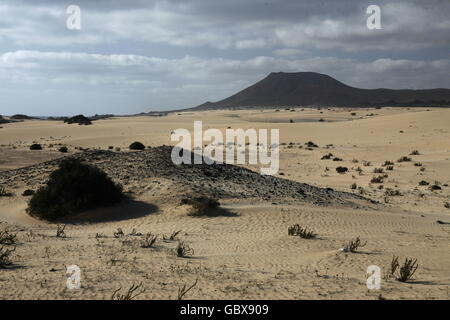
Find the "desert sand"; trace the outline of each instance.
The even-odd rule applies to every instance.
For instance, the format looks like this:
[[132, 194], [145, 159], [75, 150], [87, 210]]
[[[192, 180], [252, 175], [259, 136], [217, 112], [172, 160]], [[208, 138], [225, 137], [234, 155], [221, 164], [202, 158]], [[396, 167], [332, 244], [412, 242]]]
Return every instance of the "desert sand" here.
[[[450, 225], [436, 222], [450, 222], [450, 209], [445, 207], [450, 198], [450, 109], [402, 108], [362, 109], [301, 109], [283, 110], [245, 110], [172, 113], [164, 117], [119, 117], [95, 121], [89, 126], [68, 125], [58, 121], [31, 120], [0, 125], [0, 183], [11, 195], [0, 198], [0, 230], [6, 228], [18, 235], [18, 243], [12, 258], [13, 266], [0, 270], [0, 299], [110, 299], [114, 291], [124, 292], [133, 285], [142, 284], [144, 291], [136, 299], [176, 299], [179, 287], [199, 282], [184, 298], [191, 299], [450, 299]], [[172, 144], [169, 133], [178, 128], [192, 129], [194, 120], [202, 120], [205, 128], [280, 128], [280, 172], [274, 177], [260, 178], [258, 167], [246, 165], [247, 170], [235, 169], [231, 178], [218, 175], [216, 180], [201, 175], [209, 168], [176, 169], [160, 167], [162, 156], [170, 149], [158, 147]], [[38, 220], [27, 215], [25, 211], [29, 198], [21, 195], [25, 189], [37, 189], [56, 166], [57, 159], [68, 156], [85, 157], [89, 162], [102, 168], [132, 196], [134, 200], [111, 208], [101, 208], [58, 223], [65, 225], [65, 238], [56, 237], [57, 224]], [[190, 217], [190, 207], [179, 203], [184, 195], [205, 192], [219, 199], [221, 207], [215, 216]], [[405, 283], [386, 278], [390, 261], [395, 254], [402, 262], [406, 257], [417, 259], [419, 266], [413, 280]], [[380, 290], [368, 290], [366, 270], [369, 265], [379, 265], [383, 276]], [[81, 269], [81, 290], [68, 290], [66, 268], [77, 264]], [[318, 233], [317, 240], [288, 236], [288, 227], [297, 223]], [[338, 251], [348, 241], [358, 236], [368, 243], [356, 253]], [[173, 252], [178, 239], [184, 241], [195, 251], [188, 258], [179, 258]], [[149, 232], [159, 235], [155, 248], [141, 248], [142, 235]], [[130, 152], [127, 145], [137, 140], [152, 148], [141, 152]], [[40, 151], [29, 151], [31, 143], [41, 143], [44, 148]], [[387, 174], [382, 183], [371, 183], [372, 177]], [[348, 173], [340, 174], [334, 169], [339, 166], [349, 167]], [[394, 168], [388, 172], [382, 163], [392, 160]], [[68, 155], [57, 152], [62, 144], [69, 148]], [[317, 149], [304, 146], [309, 141], [317, 143]], [[175, 231], [181, 231], [175, 240], [167, 239]], [[125, 236], [115, 237], [118, 227], [123, 230]], [[402, 156], [410, 157], [412, 161], [396, 162]], [[320, 159], [329, 152], [334, 156], [328, 160]], [[375, 168], [383, 168], [383, 174], [374, 173]], [[306, 190], [300, 196], [295, 193], [296, 189]], [[440, 189], [430, 190], [430, 185], [437, 185]], [[430, 184], [425, 186], [418, 185], [423, 180]], [[343, 161], [332, 161], [335, 156]], [[410, 155], [416, 149], [419, 155]]]

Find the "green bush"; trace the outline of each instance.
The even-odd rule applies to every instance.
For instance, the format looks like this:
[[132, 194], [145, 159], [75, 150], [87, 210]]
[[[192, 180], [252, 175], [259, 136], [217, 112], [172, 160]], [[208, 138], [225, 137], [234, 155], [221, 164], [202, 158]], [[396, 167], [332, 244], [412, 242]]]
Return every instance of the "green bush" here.
[[30, 146], [30, 150], [42, 150], [42, 146], [39, 144], [33, 144]]
[[86, 164], [77, 159], [66, 159], [61, 162], [58, 169], [52, 172], [46, 186], [42, 187], [34, 194], [29, 203], [27, 211], [30, 215], [47, 220], [53, 220], [76, 213], [102, 206], [112, 205], [121, 201], [124, 197], [121, 186], [114, 183], [104, 172], [97, 168]]
[[145, 146], [140, 142], [133, 142], [129, 147], [130, 150], [144, 150], [145, 148]]

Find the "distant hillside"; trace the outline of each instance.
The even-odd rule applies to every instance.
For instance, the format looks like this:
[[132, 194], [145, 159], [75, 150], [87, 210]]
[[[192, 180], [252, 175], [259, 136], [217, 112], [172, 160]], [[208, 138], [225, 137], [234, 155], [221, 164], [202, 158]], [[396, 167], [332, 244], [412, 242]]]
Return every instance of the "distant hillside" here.
[[270, 73], [266, 78], [228, 98], [217, 102], [207, 102], [190, 110], [201, 110], [250, 107], [254, 108], [261, 107], [286, 106], [335, 106], [339, 107], [402, 106], [450, 106], [450, 89], [405, 90], [379, 89], [362, 89], [349, 86], [327, 75], [311, 72], [285, 73]]

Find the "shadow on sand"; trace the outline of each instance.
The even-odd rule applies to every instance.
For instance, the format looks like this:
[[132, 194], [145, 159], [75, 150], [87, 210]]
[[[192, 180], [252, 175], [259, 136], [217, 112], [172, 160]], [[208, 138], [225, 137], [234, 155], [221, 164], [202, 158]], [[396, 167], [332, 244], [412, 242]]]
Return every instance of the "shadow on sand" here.
[[217, 207], [217, 208], [212, 209], [207, 209], [207, 211], [202, 214], [189, 214], [189, 216], [201, 218], [205, 218], [224, 217], [239, 217], [240, 215], [225, 208], [221, 207]]
[[158, 206], [141, 201], [131, 200], [127, 200], [115, 206], [98, 208], [86, 211], [82, 213], [75, 215], [72, 217], [59, 219], [57, 222], [67, 224], [93, 223], [114, 222], [127, 220], [139, 218], [158, 212]]

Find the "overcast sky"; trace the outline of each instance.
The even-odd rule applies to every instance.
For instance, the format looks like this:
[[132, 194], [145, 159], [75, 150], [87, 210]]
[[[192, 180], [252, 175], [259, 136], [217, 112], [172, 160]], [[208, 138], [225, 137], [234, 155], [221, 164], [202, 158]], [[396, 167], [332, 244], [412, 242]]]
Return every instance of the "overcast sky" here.
[[[328, 1], [294, 0], [153, 0], [74, 0], [70, 1], [52, 0], [27, 1], [13, 0], [1, 0], [0, 8], [0, 114], [63, 115], [106, 113], [125, 114], [196, 106], [206, 101], [217, 101], [245, 88], [272, 72], [314, 71], [328, 74], [349, 85], [366, 88], [421, 88], [450, 87], [450, 1], [446, 0], [374, 0]], [[382, 30], [369, 30], [366, 25], [367, 15], [366, 10], [369, 5], [380, 5]], [[81, 10], [81, 30], [68, 30], [66, 22], [70, 15], [66, 12], [68, 5], [78, 5]]]

